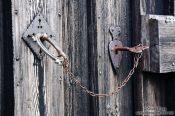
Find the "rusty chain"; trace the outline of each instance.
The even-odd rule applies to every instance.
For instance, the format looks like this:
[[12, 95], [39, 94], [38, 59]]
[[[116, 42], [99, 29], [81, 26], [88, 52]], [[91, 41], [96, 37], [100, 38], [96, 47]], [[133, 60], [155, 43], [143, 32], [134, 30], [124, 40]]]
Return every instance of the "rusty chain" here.
[[[112, 96], [119, 93], [119, 92], [127, 83], [130, 79], [134, 73], [136, 68], [138, 67], [139, 61], [140, 60], [142, 56], [142, 52], [140, 53], [135, 54], [134, 60], [134, 64], [132, 69], [130, 70], [128, 74], [124, 80], [121, 84], [120, 86], [116, 87], [114, 91], [113, 92], [105, 93], [107, 94], [103, 93], [105, 94], [96, 93], [92, 91], [89, 90], [86, 86], [82, 85], [82, 83], [76, 78], [79, 76], [76, 76], [72, 73], [70, 68], [68, 59], [65, 59], [64, 66], [63, 64], [64, 70], [64, 71], [67, 75], [68, 73], [69, 78], [75, 82], [76, 84], [77, 85], [84, 91], [91, 96], [96, 97], [107, 97]], [[142, 47], [142, 44], [137, 45], [139, 46], [141, 45]]]

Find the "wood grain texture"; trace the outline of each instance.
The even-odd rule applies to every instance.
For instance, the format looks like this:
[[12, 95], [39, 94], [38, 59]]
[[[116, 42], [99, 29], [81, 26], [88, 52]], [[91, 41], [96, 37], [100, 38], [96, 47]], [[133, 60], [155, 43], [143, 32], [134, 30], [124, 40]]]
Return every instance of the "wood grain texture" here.
[[[136, 77], [134, 81], [134, 97], [135, 109], [135, 113], [138, 111], [144, 111], [149, 107], [157, 108], [166, 107], [168, 111], [169, 110], [173, 110], [174, 112], [175, 107], [173, 106], [174, 96], [174, 92], [173, 92], [169, 89], [166, 88], [174, 85], [174, 73], [160, 74], [156, 73], [142, 72], [143, 71], [143, 67], [142, 67], [145, 62], [142, 62], [142, 65], [138, 69], [137, 73], [135, 75]], [[149, 31], [149, 26], [144, 24], [148, 24], [148, 17], [146, 18], [142, 15], [147, 15], [152, 14], [156, 15], [159, 14], [163, 14], [163, 15], [167, 14], [172, 15], [167, 12], [161, 12], [166, 10], [162, 9], [159, 9], [154, 4], [155, 0], [151, 0], [150, 4], [148, 4], [144, 3], [147, 1], [139, 0], [134, 0], [133, 5], [133, 25], [134, 30], [133, 33], [134, 43], [138, 43], [143, 42], [144, 45], [149, 45], [149, 38], [150, 40], [148, 29]], [[148, 51], [144, 53], [143, 60], [149, 57], [144, 57], [148, 55]], [[150, 8], [151, 6], [152, 10], [153, 11], [145, 10]], [[150, 61], [148, 60], [149, 61], [147, 65], [149, 65]], [[158, 1], [162, 4], [161, 1]], [[166, 94], [169, 93], [168, 95]]]
[[173, 14], [174, 12], [174, 7], [173, 3], [174, 5], [174, 0], [141, 0], [139, 6], [141, 7], [136, 6], [141, 10], [139, 11], [141, 15], [152, 14], [160, 15], [164, 15]]
[[150, 60], [150, 71], [160, 73], [174, 72], [175, 69], [174, 64], [175, 66], [174, 62], [175, 58], [174, 53], [175, 49], [174, 45], [175, 39], [174, 32], [175, 34], [174, 27], [175, 29], [174, 21], [174, 17], [171, 18], [171, 21], [170, 19], [166, 19], [168, 17], [164, 16], [160, 16], [163, 17], [167, 17], [163, 19], [165, 19], [166, 20], [162, 20], [158, 18], [158, 16], [157, 15], [157, 19], [151, 19], [149, 20], [150, 36]]
[[[109, 31], [109, 27], [112, 26], [120, 26], [122, 31], [120, 40], [122, 41], [124, 45], [128, 46], [131, 44], [130, 33], [130, 25], [129, 21], [130, 13], [129, 11], [130, 7], [129, 8], [130, 3], [129, 0], [106, 0], [102, 0], [98, 1], [92, 1], [87, 4], [92, 7], [87, 10], [91, 13], [88, 23], [89, 35], [89, 37], [88, 35], [91, 45], [90, 47], [89, 45], [90, 54], [90, 58], [91, 62], [89, 63], [90, 69], [91, 88], [95, 91], [101, 93], [106, 93], [114, 91], [115, 87], [120, 85], [123, 79], [125, 78], [131, 67], [131, 64], [130, 55], [125, 53], [123, 55], [122, 61], [119, 70], [116, 72], [112, 69], [111, 64], [109, 60], [108, 49], [108, 45], [111, 40], [112, 40]], [[92, 107], [95, 108], [92, 112], [92, 115], [104, 116], [108, 115], [109, 116], [117, 116], [121, 115], [124, 116], [128, 116], [132, 114], [132, 93], [131, 80], [120, 92], [118, 95], [110, 97], [104, 98], [98, 98], [100, 99], [93, 98], [92, 101], [96, 103], [92, 103]]]
[[64, 91], [63, 82], [62, 67], [55, 65], [53, 61], [49, 57], [45, 56], [43, 60], [40, 61], [35, 58], [30, 50], [26, 45], [21, 38], [23, 34], [35, 16], [40, 12], [43, 14], [46, 19], [52, 30], [58, 37], [56, 41], [58, 46], [62, 47], [62, 18], [57, 14], [62, 11], [62, 0], [49, 0], [51, 1], [45, 0], [12, 0], [12, 10], [13, 42], [14, 58], [13, 62], [14, 62], [13, 66], [14, 70], [14, 80], [15, 102], [15, 107], [14, 105], [15, 112], [15, 116], [59, 116], [64, 115]]
[[[142, 15], [141, 18], [141, 40], [144, 45], [149, 46], [151, 48], [145, 51], [144, 52], [143, 65], [143, 69], [144, 71], [148, 71], [160, 73], [173, 72], [173, 68], [172, 63], [173, 65], [173, 60], [168, 59], [165, 62], [165, 59], [163, 55], [163, 53], [165, 53], [165, 55], [170, 57], [173, 59], [173, 52], [169, 53], [171, 52], [161, 52], [162, 48], [164, 49], [164, 47], [168, 51], [174, 46], [171, 45], [170, 47], [168, 44], [169, 42], [173, 44], [174, 40], [174, 34], [173, 36], [174, 30], [174, 26], [173, 21], [174, 23], [174, 18], [173, 16], [161, 15], [153, 15], [147, 14], [149, 15]], [[168, 49], [169, 47], [169, 50]], [[160, 63], [161, 62], [163, 63]]]
[[[69, 57], [70, 64], [71, 70], [75, 75], [77, 79], [81, 81], [83, 84], [89, 88], [88, 64], [88, 60], [90, 63], [91, 59], [88, 58], [88, 41], [89, 41], [87, 37], [87, 9], [86, 0], [81, 1], [79, 0], [65, 0], [62, 5], [63, 5], [63, 31], [62, 29], [63, 37], [63, 48], [66, 53]], [[89, 116], [90, 114], [90, 110], [89, 103], [90, 105], [89, 99], [89, 95], [88, 95], [81, 90], [76, 84], [65, 75], [65, 84], [64, 93], [65, 103], [64, 101], [65, 107], [65, 116]]]

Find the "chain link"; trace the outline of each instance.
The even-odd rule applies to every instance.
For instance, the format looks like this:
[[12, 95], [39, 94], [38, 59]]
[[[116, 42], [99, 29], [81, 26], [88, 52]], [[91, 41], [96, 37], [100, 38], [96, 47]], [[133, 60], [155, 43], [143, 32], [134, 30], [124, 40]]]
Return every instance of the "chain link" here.
[[[72, 73], [70, 68], [68, 59], [65, 59], [64, 66], [63, 64], [65, 74], [67, 74], [69, 78], [75, 82], [76, 84], [77, 85], [84, 91], [91, 96], [96, 97], [107, 97], [112, 96], [119, 93], [119, 92], [127, 83], [130, 79], [134, 73], [136, 68], [138, 67], [139, 61], [140, 60], [142, 56], [142, 51], [141, 53], [135, 54], [134, 60], [134, 64], [132, 69], [130, 70], [128, 74], [124, 80], [121, 84], [120, 86], [116, 87], [114, 91], [112, 92], [111, 92], [104, 94], [100, 93], [96, 93], [92, 91], [90, 91], [87, 87], [82, 84], [81, 83], [77, 78], [79, 76], [76, 76]], [[139, 46], [141, 45], [143, 44], [139, 44]]]

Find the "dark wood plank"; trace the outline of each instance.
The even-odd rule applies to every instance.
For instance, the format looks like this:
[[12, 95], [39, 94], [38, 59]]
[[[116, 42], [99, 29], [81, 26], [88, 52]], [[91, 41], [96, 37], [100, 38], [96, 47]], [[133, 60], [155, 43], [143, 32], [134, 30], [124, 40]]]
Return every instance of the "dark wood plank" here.
[[[66, 0], [62, 3], [63, 7], [63, 16], [62, 14], [63, 20], [63, 31], [62, 29], [63, 37], [63, 48], [66, 53], [69, 57], [70, 62], [71, 70], [84, 85], [89, 88], [88, 63], [89, 59], [88, 54], [88, 43], [89, 39], [87, 37], [87, 9], [86, 0], [83, 1], [79, 0]], [[72, 81], [65, 75], [64, 97], [65, 99], [65, 115], [68, 116], [89, 116], [90, 114], [89, 99], [89, 95], [83, 92], [79, 87], [80, 86], [76, 86], [74, 82]]]
[[0, 115], [3, 115], [2, 108], [3, 104], [2, 101], [3, 91], [3, 87], [2, 89], [3, 85], [2, 86], [3, 82], [3, 9], [2, 0], [0, 0]]
[[13, 50], [12, 33], [12, 27], [11, 10], [11, 0], [5, 0], [7, 1], [3, 1], [3, 34], [3, 67], [3, 94], [2, 98], [3, 102], [3, 115], [14, 115], [14, 91], [13, 86], [14, 88], [13, 67]]
[[164, 15], [173, 14], [174, 7], [173, 2], [175, 1], [171, 0], [141, 0], [140, 3], [140, 7], [137, 7], [140, 9], [139, 13], [140, 11], [141, 15], [149, 14]]

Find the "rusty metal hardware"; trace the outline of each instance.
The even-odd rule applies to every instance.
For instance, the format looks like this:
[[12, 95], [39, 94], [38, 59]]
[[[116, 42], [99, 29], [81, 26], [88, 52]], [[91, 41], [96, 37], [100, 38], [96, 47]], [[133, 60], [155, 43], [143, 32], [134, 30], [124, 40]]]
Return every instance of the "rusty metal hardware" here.
[[140, 60], [142, 56], [142, 52], [138, 54], [134, 54], [136, 55], [134, 58], [134, 64], [132, 69], [131, 69], [126, 77], [121, 84], [121, 85], [116, 87], [112, 92], [106, 93], [96, 93], [92, 91], [91, 91], [84, 85], [80, 82], [79, 77], [74, 75], [71, 71], [71, 70], [68, 59], [66, 60], [65, 61], [64, 69], [64, 73], [67, 74], [67, 75], [71, 80], [75, 82], [75, 84], [79, 87], [85, 92], [89, 95], [95, 97], [108, 97], [113, 96], [119, 93], [121, 89], [125, 86], [130, 79], [134, 73], [136, 68], [138, 67], [139, 61]]
[[[45, 33], [41, 34], [42, 33], [39, 33], [37, 34], [33, 36], [32, 35], [33, 41], [37, 41], [36, 42], [43, 52], [46, 54], [58, 64], [61, 65], [63, 64], [64, 59], [66, 59], [66, 56], [62, 50], [54, 44], [50, 38], [49, 40], [49, 36]], [[49, 50], [43, 45], [42, 41], [46, 41], [50, 43], [56, 50], [58, 54], [58, 56], [56, 56], [49, 52]]]
[[123, 46], [121, 41], [118, 39], [120, 39], [120, 35], [121, 31], [120, 27], [112, 27], [114, 26], [110, 27], [109, 31], [110, 31], [112, 38], [112, 42], [111, 40], [108, 47], [109, 51], [109, 54], [113, 69], [116, 70], [119, 68], [122, 57], [122, 52], [120, 51], [127, 51], [135, 53], [142, 53], [143, 50], [144, 52], [144, 50], [149, 48], [146, 46], [142, 46], [144, 45], [140, 44], [134, 47], [125, 47]]
[[111, 26], [109, 30], [111, 35], [113, 39], [113, 40], [118, 39], [121, 33], [121, 29], [118, 25], [117, 27]]
[[[46, 33], [46, 31], [48, 35], [52, 36], [52, 40], [55, 40], [56, 39], [54, 34], [51, 30], [48, 24], [44, 18], [41, 14], [38, 14], [34, 19], [27, 29], [24, 33], [22, 37], [22, 38], [26, 44], [30, 49], [36, 57], [36, 58], [41, 59], [43, 58], [44, 54], [45, 53], [41, 52], [41, 48], [37, 45], [35, 41], [33, 41], [32, 36], [34, 36], [39, 33]], [[43, 42], [44, 46], [47, 48], [51, 47], [49, 46], [51, 45], [46, 44], [48, 43]]]
[[118, 51], [127, 51], [135, 53], [140, 53], [144, 51], [144, 50], [150, 48], [148, 46], [144, 46], [140, 44], [139, 45], [132, 47], [125, 47], [118, 45], [120, 46], [116, 45], [112, 48], [111, 49], [113, 52], [118, 53]]
[[118, 68], [119, 68], [122, 57], [122, 53], [119, 51], [116, 55], [116, 53], [112, 51], [112, 47], [113, 48], [116, 46], [123, 46], [121, 42], [122, 41], [116, 40], [112, 40], [109, 44], [108, 48], [109, 50], [110, 62], [111, 60], [112, 65], [115, 70]]
[[[50, 28], [48, 24], [44, 18], [41, 14], [38, 14], [34, 19], [31, 24], [30, 24], [28, 28], [24, 33], [22, 38], [25, 42], [28, 47], [30, 48], [33, 53], [38, 59], [42, 59], [44, 55], [44, 53], [48, 55], [49, 57], [55, 61], [55, 63], [62, 65], [63, 60], [66, 59], [66, 56], [62, 50], [55, 44], [53, 43], [57, 43], [56, 41], [56, 37]], [[50, 46], [54, 46], [52, 47], [55, 48], [58, 54], [58, 56], [53, 55], [49, 50]]]
[[111, 26], [109, 29], [110, 33], [112, 37], [112, 41], [110, 41], [109, 46], [108, 45], [110, 59], [112, 63], [113, 68], [116, 70], [118, 68], [119, 68], [122, 57], [122, 56], [121, 52], [118, 52], [118, 54], [115, 54], [115, 53], [111, 51], [111, 47], [112, 49], [115, 45], [120, 46], [122, 46], [122, 42], [120, 41], [119, 41], [121, 30], [121, 28], [119, 27], [115, 27]]
[[[120, 32], [120, 28], [116, 28], [112, 27], [111, 29], [110, 27], [111, 34], [113, 35], [112, 37], [116, 40], [112, 40], [109, 44], [109, 49], [111, 50], [109, 50], [111, 58], [118, 58], [118, 60], [121, 60], [121, 52], [118, 50], [131, 51], [135, 53], [138, 53], [136, 54], [135, 55], [134, 60], [134, 64], [132, 69], [131, 69], [126, 77], [121, 84], [121, 85], [116, 87], [112, 92], [106, 93], [96, 93], [92, 91], [91, 91], [84, 85], [83, 85], [79, 79], [79, 77], [74, 75], [71, 71], [70, 65], [68, 60], [69, 59], [65, 60], [64, 71], [64, 73], [67, 74], [68, 77], [73, 81], [74, 81], [77, 86], [78, 86], [85, 92], [89, 95], [95, 97], [109, 97], [119, 93], [121, 89], [125, 86], [130, 79], [134, 73], [136, 68], [138, 67], [139, 61], [141, 59], [143, 50], [147, 49], [147, 47], [143, 46], [141, 45], [143, 44], [140, 44], [136, 47], [130, 48], [126, 47], [122, 47], [122, 43], [118, 40], [117, 40], [119, 36]], [[111, 48], [113, 48], [113, 50], [117, 50], [117, 55], [113, 52]], [[114, 64], [117, 66], [119, 66], [119, 62], [118, 64]], [[114, 61], [116, 60], [112, 61], [115, 63]], [[117, 47], [119, 48], [116, 48]]]

